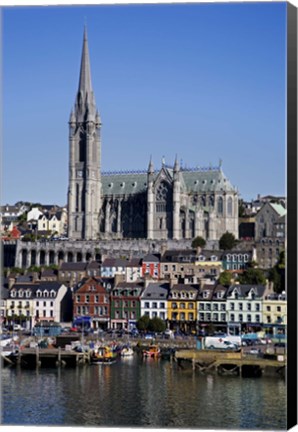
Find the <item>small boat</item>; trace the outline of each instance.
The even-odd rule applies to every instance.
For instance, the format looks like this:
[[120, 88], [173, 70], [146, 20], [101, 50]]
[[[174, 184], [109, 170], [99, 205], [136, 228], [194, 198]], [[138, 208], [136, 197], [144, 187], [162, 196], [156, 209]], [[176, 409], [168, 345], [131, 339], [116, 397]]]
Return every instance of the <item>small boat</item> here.
[[94, 364], [110, 364], [115, 363], [117, 359], [117, 355], [110, 347], [106, 346], [104, 347], [99, 347], [94, 350], [91, 355], [91, 363]]
[[143, 355], [144, 357], [157, 358], [160, 356], [160, 348], [156, 345], [151, 345], [148, 350], [143, 350]]
[[120, 353], [121, 358], [122, 357], [132, 357], [134, 354], [134, 352], [132, 348], [128, 347], [123, 347]]

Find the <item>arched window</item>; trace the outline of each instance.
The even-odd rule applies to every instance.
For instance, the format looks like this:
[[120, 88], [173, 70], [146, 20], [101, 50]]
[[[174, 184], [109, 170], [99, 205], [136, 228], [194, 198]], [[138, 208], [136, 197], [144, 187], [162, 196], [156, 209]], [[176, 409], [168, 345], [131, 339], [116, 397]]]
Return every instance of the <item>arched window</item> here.
[[221, 197], [218, 198], [217, 208], [218, 214], [222, 214], [223, 212], [223, 198]]
[[232, 216], [233, 212], [233, 202], [231, 197], [229, 197], [228, 202], [228, 209], [227, 207], [228, 215], [231, 216]]

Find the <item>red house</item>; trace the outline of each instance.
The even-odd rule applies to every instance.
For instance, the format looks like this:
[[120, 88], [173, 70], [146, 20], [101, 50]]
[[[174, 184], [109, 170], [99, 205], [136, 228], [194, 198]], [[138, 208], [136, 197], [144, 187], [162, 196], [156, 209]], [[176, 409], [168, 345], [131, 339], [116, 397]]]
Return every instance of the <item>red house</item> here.
[[148, 254], [143, 258], [142, 263], [142, 276], [149, 276], [153, 278], [159, 279], [160, 273], [160, 258], [158, 255], [152, 254]]
[[107, 331], [110, 317], [110, 299], [109, 292], [104, 288], [102, 280], [99, 278], [91, 277], [89, 278], [85, 278], [76, 286], [73, 297], [73, 312], [74, 320], [83, 317], [90, 317], [91, 325], [94, 330], [100, 328]]

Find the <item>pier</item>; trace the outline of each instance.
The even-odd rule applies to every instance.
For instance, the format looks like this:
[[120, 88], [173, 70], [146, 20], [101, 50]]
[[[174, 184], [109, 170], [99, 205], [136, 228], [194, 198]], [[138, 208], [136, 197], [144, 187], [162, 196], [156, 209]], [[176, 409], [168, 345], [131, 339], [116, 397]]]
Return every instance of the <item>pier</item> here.
[[25, 348], [19, 351], [17, 355], [14, 357], [14, 361], [8, 359], [11, 363], [19, 365], [23, 367], [30, 367], [53, 366], [73, 366], [85, 364], [90, 362], [90, 352], [78, 352], [71, 350], [67, 350], [59, 348], [41, 348], [37, 347], [35, 348]]
[[175, 352], [175, 360], [180, 368], [191, 366], [193, 370], [197, 370], [201, 373], [217, 373], [221, 375], [255, 376], [279, 376], [284, 377], [286, 372], [286, 355], [271, 356], [267, 358], [243, 354], [242, 351], [238, 352], [226, 352], [210, 350], [180, 350]]

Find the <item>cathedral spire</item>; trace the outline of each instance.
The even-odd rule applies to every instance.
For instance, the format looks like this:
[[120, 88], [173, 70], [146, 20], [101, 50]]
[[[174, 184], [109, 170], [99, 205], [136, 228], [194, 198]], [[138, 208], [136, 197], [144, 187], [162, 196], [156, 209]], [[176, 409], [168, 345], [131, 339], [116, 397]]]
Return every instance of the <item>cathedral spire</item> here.
[[175, 171], [173, 172], [178, 172], [180, 169], [178, 161], [177, 154], [176, 156], [174, 166], [173, 170]]
[[76, 105], [75, 109], [77, 116], [85, 118], [88, 112], [89, 117], [95, 117], [96, 111], [95, 105], [95, 100], [92, 87], [90, 62], [89, 53], [87, 32], [86, 25], [84, 28], [83, 44], [80, 70], [79, 85], [76, 100]]
[[90, 66], [89, 52], [88, 45], [87, 30], [85, 25], [84, 30], [83, 45], [81, 63], [79, 86], [78, 92], [88, 93], [92, 91], [91, 77]]

